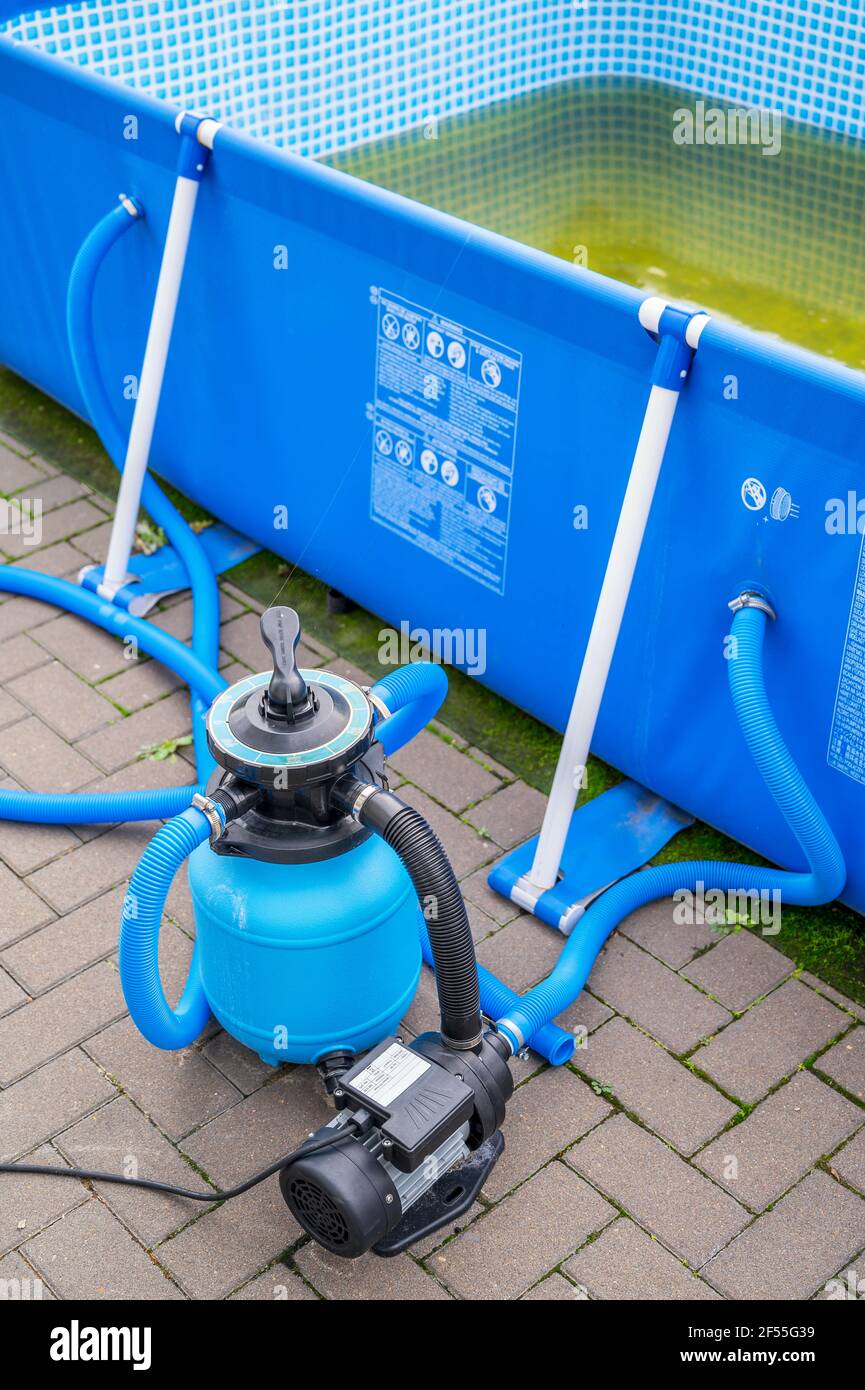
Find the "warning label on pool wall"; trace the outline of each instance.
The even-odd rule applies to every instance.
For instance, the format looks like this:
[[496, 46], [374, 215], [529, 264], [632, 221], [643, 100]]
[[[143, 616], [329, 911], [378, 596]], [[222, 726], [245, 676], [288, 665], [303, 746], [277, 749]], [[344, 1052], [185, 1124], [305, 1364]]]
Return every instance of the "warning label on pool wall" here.
[[865, 536], [863, 536], [860, 552], [829, 742], [827, 760], [830, 766], [861, 783], [865, 783]]
[[518, 352], [381, 288], [377, 295], [376, 393], [372, 408], [373, 432], [371, 518], [499, 594], [504, 592], [522, 358]]

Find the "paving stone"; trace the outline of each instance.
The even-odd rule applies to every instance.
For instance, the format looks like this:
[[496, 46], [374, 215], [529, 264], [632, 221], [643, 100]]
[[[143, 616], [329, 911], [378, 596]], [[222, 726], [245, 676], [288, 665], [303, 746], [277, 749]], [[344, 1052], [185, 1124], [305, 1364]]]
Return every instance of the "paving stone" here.
[[686, 1155], [692, 1154], [736, 1115], [737, 1107], [696, 1076], [661, 1047], [622, 1019], [616, 1016], [591, 1036], [587, 1046], [576, 1053], [573, 1063], [579, 1070], [600, 1083], [610, 1085], [616, 1098], [626, 1110], [635, 1114], [648, 1126]]
[[[54, 858], [61, 853], [80, 844], [76, 835], [67, 826], [33, 825], [27, 822], [1, 821], [0, 826], [0, 856], [17, 874], [24, 875]], [[2, 784], [5, 789], [22, 789], [11, 779], [6, 779]], [[0, 923], [0, 944], [3, 938], [3, 929]]]
[[48, 659], [43, 649], [24, 632], [3, 639], [0, 643], [0, 682], [5, 682], [25, 672], [46, 664]]
[[129, 662], [124, 652], [131, 649], [121, 640], [70, 614], [64, 614], [51, 622], [40, 626], [34, 636], [40, 645], [76, 673], [93, 682], [128, 669]]
[[[193, 619], [193, 603], [191, 597], [187, 596], [171, 601], [163, 608], [151, 614], [150, 619], [154, 625], [185, 643], [191, 642]], [[243, 611], [237, 600], [222, 589], [219, 596], [220, 608], [220, 623], [224, 629], [231, 619]], [[258, 638], [257, 669], [267, 662], [266, 652], [259, 634]], [[256, 615], [245, 615], [254, 620], [257, 632], [259, 620]]]
[[277, 1264], [262, 1273], [231, 1296], [231, 1301], [318, 1301], [316, 1295], [297, 1275], [290, 1272], [285, 1265]]
[[246, 592], [228, 579], [222, 578], [220, 582], [220, 590], [236, 600], [242, 608], [262, 614], [266, 606], [252, 595]]
[[560, 934], [529, 916], [524, 916], [500, 930], [481, 944], [477, 952], [478, 959], [485, 967], [515, 990], [521, 992], [549, 974], [559, 958], [564, 942]]
[[32, 462], [25, 459], [0, 443], [0, 492], [9, 495], [20, 489], [43, 483], [47, 479], [42, 470]]
[[0, 606], [0, 639], [6, 640], [20, 633], [33, 631], [36, 627], [58, 616], [60, 610], [49, 604], [22, 596], [5, 597]]
[[849, 1017], [796, 980], [791, 980], [751, 1009], [693, 1057], [695, 1064], [732, 1095], [749, 1102], [756, 1101], [776, 1082], [793, 1072], [802, 1061], [824, 1046], [851, 1023]]
[[[106, 776], [99, 777], [83, 789], [90, 793], [100, 793], [173, 786], [190, 785], [190, 798], [192, 794], [191, 782], [195, 781], [194, 770], [180, 755], [184, 750], [178, 750], [178, 755], [159, 760], [141, 759]], [[78, 826], [77, 833], [83, 835], [86, 828]]]
[[[18, 559], [69, 538], [89, 527], [104, 521], [104, 514], [83, 498], [70, 504], [47, 512], [38, 519], [38, 524], [34, 529], [33, 522], [37, 520], [34, 508], [24, 509], [24, 520], [17, 530], [0, 536], [0, 549], [13, 559]], [[26, 501], [31, 502], [38, 500], [38, 493], [32, 489], [26, 495]], [[22, 493], [21, 502], [25, 499]]]
[[126, 1011], [117, 970], [107, 962], [100, 962], [0, 1020], [0, 1084], [5, 1086], [49, 1059], [77, 1044]]
[[490, 860], [495, 852], [495, 846], [451, 813], [439, 806], [417, 787], [407, 786], [400, 794], [407, 803], [415, 807], [425, 818], [438, 836], [450, 859], [458, 879]]
[[720, 1297], [659, 1243], [629, 1220], [622, 1218], [603, 1231], [598, 1239], [578, 1252], [564, 1267], [565, 1272], [588, 1292], [590, 1298], [603, 1300], [684, 1301], [713, 1301]]
[[464, 741], [457, 740], [461, 746], [465, 747], [468, 754], [502, 781], [510, 782], [516, 780], [516, 775], [509, 769], [494, 759], [484, 750], [474, 746], [467, 746]]
[[475, 1219], [486, 1211], [486, 1207], [479, 1202], [475, 1202], [462, 1216], [452, 1220], [424, 1239], [419, 1240], [411, 1248], [412, 1257], [420, 1259], [433, 1252], [455, 1235], [469, 1226]]
[[[19, 1175], [3, 1174], [3, 1200], [0, 1204], [0, 1255], [26, 1242], [52, 1221], [88, 1198], [88, 1191], [81, 1183], [68, 1179], [23, 1174]], [[64, 1168], [68, 1166], [62, 1156], [48, 1144], [21, 1157], [20, 1161], [50, 1167]]]
[[502, 897], [488, 886], [487, 877], [490, 871], [489, 865], [460, 880], [460, 887], [464, 898], [476, 904], [499, 925], [504, 925], [520, 915], [520, 910], [509, 900]]
[[130, 665], [129, 669], [102, 682], [97, 688], [99, 693], [128, 712], [134, 712], [182, 688], [184, 684], [180, 677], [166, 667], [153, 660], [140, 660]]
[[486, 939], [498, 929], [498, 924], [472, 902], [464, 899], [467, 914], [473, 938], [476, 945]]
[[182, 1295], [141, 1247], [127, 1233], [120, 1223], [99, 1200], [92, 1198], [23, 1246], [23, 1253], [65, 1299], [110, 1300], [180, 1300]]
[[288, 1152], [311, 1132], [334, 1117], [320, 1081], [313, 1068], [295, 1068], [279, 1073], [272, 1084], [260, 1089], [185, 1139], [181, 1147], [213, 1180], [223, 1185], [233, 1184]]
[[845, 1090], [860, 1100], [865, 1102], [865, 1028], [860, 1027], [855, 1029], [821, 1056], [815, 1063], [816, 1070], [828, 1077]]
[[194, 914], [187, 874], [176, 875], [166, 901], [166, 910], [169, 916], [183, 928], [194, 933]]
[[[181, 1159], [173, 1145], [124, 1096], [120, 1096], [60, 1135], [54, 1142], [73, 1166], [151, 1178], [197, 1190], [206, 1190], [206, 1185], [199, 1175]], [[150, 1247], [200, 1214], [202, 1207], [200, 1203], [160, 1193], [97, 1182], [93, 1186], [102, 1199], [144, 1245]]]
[[77, 747], [105, 772], [112, 772], [140, 757], [144, 749], [167, 740], [189, 735], [191, 728], [191, 717], [187, 693], [183, 691], [172, 695], [125, 718], [121, 718], [108, 727], [81, 740]]
[[3, 728], [27, 716], [27, 711], [7, 690], [0, 688], [0, 728]]
[[176, 1140], [239, 1100], [240, 1094], [221, 1073], [211, 1066], [197, 1050], [190, 1048], [169, 1052], [154, 1049], [140, 1034], [130, 1019], [122, 1019], [87, 1042], [85, 1050], [111, 1075], [121, 1080], [123, 1088], [169, 1137]]
[[620, 1113], [604, 1123], [568, 1152], [567, 1162], [620, 1205], [670, 1249], [698, 1269], [752, 1219], [742, 1206], [655, 1138]]
[[35, 928], [51, 921], [54, 915], [44, 901], [15, 875], [5, 864], [0, 864], [0, 901], [3, 905], [3, 911], [0, 915], [0, 948], [9, 945]]
[[6, 950], [0, 957], [0, 964], [11, 970], [17, 979], [33, 994], [39, 994], [106, 956], [116, 949], [125, 888], [118, 887], [83, 907], [51, 923]]
[[25, 992], [4, 970], [0, 969], [0, 1017], [27, 1002], [28, 997]]
[[419, 786], [451, 810], [459, 813], [500, 787], [500, 782], [473, 760], [428, 730], [424, 730], [391, 757], [391, 762], [401, 775]]
[[97, 564], [103, 564], [107, 556], [113, 524], [112, 520], [108, 520], [75, 537], [76, 548], [80, 549], [87, 558]]
[[24, 787], [34, 791], [58, 793], [76, 791], [94, 777], [94, 767], [87, 759], [70, 746], [40, 719], [31, 716], [0, 732], [0, 762]]
[[550, 1068], [517, 1088], [508, 1106], [505, 1149], [484, 1185], [483, 1196], [492, 1202], [497, 1200], [600, 1122], [611, 1112], [611, 1107], [594, 1093], [591, 1088], [565, 1068]]
[[[264, 669], [268, 664], [268, 658], [261, 638], [259, 617], [256, 613], [246, 612], [222, 625], [220, 632], [220, 645], [235, 658], [254, 671]], [[319, 664], [316, 659], [312, 665]]]
[[[256, 1274], [299, 1237], [300, 1229], [292, 1218], [280, 1192], [276, 1176], [217, 1208], [210, 1208], [178, 1234], [157, 1247], [155, 1254], [187, 1293], [194, 1299], [221, 1299]], [[257, 1161], [249, 1171], [263, 1165]]]
[[702, 1272], [721, 1293], [736, 1299], [792, 1300], [809, 1298], [849, 1259], [865, 1245], [865, 1202], [820, 1171], [812, 1173], [711, 1261]]
[[377, 678], [349, 661], [339, 658], [328, 663], [328, 668], [335, 673], [343, 676], [361, 687], [372, 686]]
[[12, 694], [65, 739], [73, 742], [117, 717], [117, 712], [111, 704], [86, 683], [56, 660], [47, 665], [18, 678], [8, 686]]
[[831, 1160], [831, 1170], [846, 1183], [865, 1194], [865, 1129], [864, 1129]]
[[724, 938], [712, 949], [681, 971], [684, 976], [716, 998], [725, 1007], [739, 1013], [757, 999], [767, 994], [784, 980], [795, 969], [795, 963], [768, 944], [753, 932], [743, 929]]
[[722, 1135], [694, 1160], [700, 1168], [752, 1210], [761, 1211], [795, 1183], [824, 1155], [832, 1151], [865, 1120], [865, 1113], [806, 1072], [800, 1073], [761, 1103], [743, 1122]]
[[10, 1253], [0, 1260], [0, 1301], [18, 1301], [31, 1302], [54, 1301], [56, 1297], [47, 1282], [16, 1251]]
[[463, 1298], [487, 1300], [516, 1298], [539, 1280], [542, 1275], [561, 1262], [592, 1234], [607, 1225], [615, 1217], [615, 1208], [560, 1162], [553, 1162], [428, 1260], [427, 1264], [447, 1286]]
[[546, 806], [546, 800], [541, 793], [519, 781], [500, 790], [472, 810], [467, 817], [482, 833], [491, 838], [503, 849], [508, 849], [531, 837], [539, 830]]
[[44, 1066], [21, 1081], [0, 1092], [0, 1160], [9, 1160], [20, 1156], [116, 1094], [115, 1089], [80, 1051], [73, 1051]]
[[558, 1273], [554, 1273], [523, 1295], [521, 1301], [585, 1301], [586, 1294]]
[[417, 990], [411, 1006], [400, 1026], [413, 1036], [417, 1036], [426, 1031], [439, 1029], [440, 1017], [434, 973], [431, 968], [423, 964]]
[[707, 923], [679, 923], [674, 919], [675, 904], [670, 897], [646, 905], [624, 919], [617, 930], [676, 971], [720, 939]]
[[251, 1094], [273, 1077], [273, 1069], [262, 1061], [258, 1056], [226, 1032], [221, 1031], [201, 1050], [208, 1061], [220, 1071], [245, 1095]]
[[294, 1262], [303, 1275], [325, 1299], [347, 1301], [375, 1301], [396, 1302], [426, 1300], [438, 1301], [449, 1300], [449, 1295], [431, 1275], [406, 1254], [387, 1259], [370, 1254], [348, 1261], [331, 1254], [311, 1241], [295, 1254]]
[[110, 830], [33, 873], [28, 881], [58, 912], [65, 913], [105, 891], [130, 875], [158, 826], [150, 822], [135, 822]]
[[730, 1014], [655, 959], [618, 934], [613, 934], [594, 965], [589, 979], [591, 990], [618, 1012], [626, 1015], [678, 1054], [688, 1051], [702, 1038], [712, 1034], [730, 1020]]
[[[42, 505], [43, 513], [47, 513], [72, 501], [91, 496], [90, 489], [73, 477], [62, 473], [52, 478], [46, 478], [30, 489], [29, 495], [34, 498], [38, 498]], [[61, 534], [67, 535], [72, 533], [67, 530]]]
[[45, 574], [73, 579], [87, 563], [87, 557], [73, 545], [65, 540], [50, 546], [44, 546], [20, 559], [11, 562], [19, 568], [38, 571]]
[[572, 1032], [578, 1040], [578, 1046], [582, 1046], [586, 1034], [590, 1034], [613, 1016], [611, 1009], [584, 989], [574, 1002], [557, 1020], [558, 1025], [566, 1031]]
[[803, 970], [799, 976], [802, 982], [809, 985], [825, 997], [847, 1011], [862, 1022], [865, 1022], [865, 1007], [848, 998], [835, 989], [819, 979], [810, 972]]

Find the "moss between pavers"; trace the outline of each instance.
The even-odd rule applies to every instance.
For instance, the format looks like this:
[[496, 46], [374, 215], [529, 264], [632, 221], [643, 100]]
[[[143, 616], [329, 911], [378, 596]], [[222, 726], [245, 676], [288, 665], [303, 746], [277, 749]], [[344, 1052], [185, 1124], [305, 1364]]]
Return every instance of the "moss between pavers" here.
[[[538, 790], [548, 793], [560, 746], [560, 736], [462, 673], [449, 669], [450, 692], [441, 716], [443, 722]], [[327, 612], [327, 585], [264, 551], [225, 576], [264, 605], [276, 598], [299, 609], [307, 632], [337, 652], [339, 656], [374, 674], [379, 668], [381, 619], [357, 607], [342, 615]], [[116, 496], [117, 475], [92, 429], [51, 399], [4, 368], [0, 370], [0, 427], [66, 472], [111, 498]], [[772, 942], [802, 968], [807, 969], [854, 1000], [865, 1004], [865, 925], [858, 914], [840, 904], [819, 909], [784, 907], [782, 933]], [[765, 862], [710, 826], [698, 822], [677, 837], [653, 863], [695, 858]], [[620, 780], [620, 774], [594, 758], [589, 765], [589, 799]], [[206, 519], [207, 513], [168, 484], [161, 484], [188, 520]]]

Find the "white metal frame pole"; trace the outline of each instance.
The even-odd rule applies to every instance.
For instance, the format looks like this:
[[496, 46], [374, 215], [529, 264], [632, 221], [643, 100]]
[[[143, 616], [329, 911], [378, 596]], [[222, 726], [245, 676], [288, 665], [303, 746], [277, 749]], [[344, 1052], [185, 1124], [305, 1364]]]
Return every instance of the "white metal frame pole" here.
[[177, 177], [142, 366], [103, 577], [96, 591], [110, 601], [127, 581], [143, 483], [146, 474], [199, 187], [219, 125], [215, 120], [181, 112], [175, 124], [182, 138]]
[[531, 870], [514, 887], [514, 900], [531, 909], [539, 896], [555, 885], [576, 799], [584, 783], [591, 744], [643, 540], [679, 396], [702, 331], [709, 319], [704, 313], [690, 314], [671, 309], [663, 300], [652, 298], [640, 305], [640, 323], [661, 338], [658, 361], [612, 545]]

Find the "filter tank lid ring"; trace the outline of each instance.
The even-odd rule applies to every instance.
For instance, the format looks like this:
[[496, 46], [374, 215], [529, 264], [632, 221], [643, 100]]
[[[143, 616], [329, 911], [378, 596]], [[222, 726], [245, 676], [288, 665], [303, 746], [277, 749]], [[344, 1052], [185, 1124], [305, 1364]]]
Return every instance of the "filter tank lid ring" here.
[[232, 760], [262, 768], [302, 769], [339, 757], [347, 752], [368, 735], [372, 721], [372, 709], [365, 695], [354, 683], [332, 672], [302, 669], [300, 673], [308, 685], [324, 687], [342, 697], [350, 710], [347, 722], [340, 731], [325, 742], [313, 748], [282, 753], [257, 749], [241, 741], [232, 730], [229, 720], [232, 714], [254, 691], [267, 689], [272, 675], [270, 671], [254, 674], [230, 686], [216, 698], [207, 716], [208, 733], [214, 748]]

